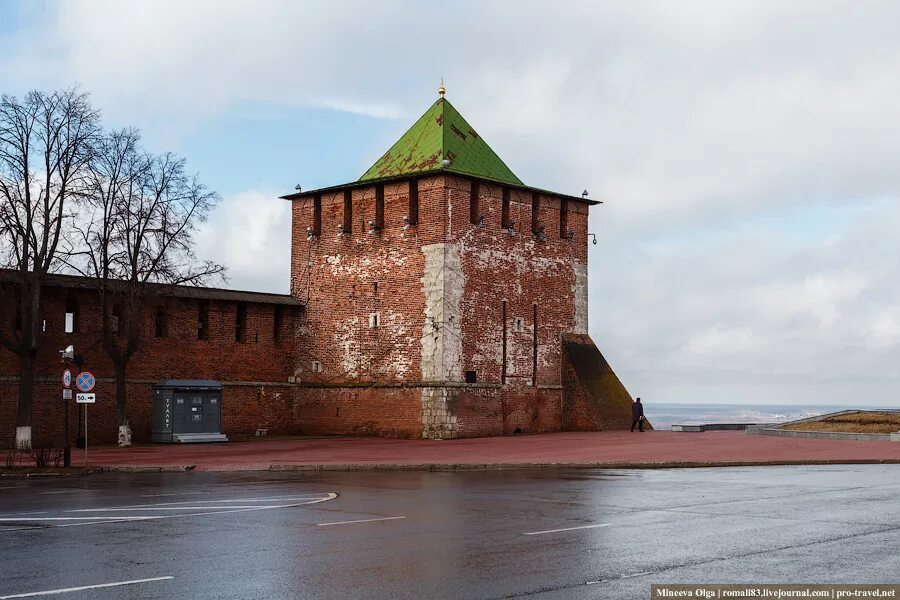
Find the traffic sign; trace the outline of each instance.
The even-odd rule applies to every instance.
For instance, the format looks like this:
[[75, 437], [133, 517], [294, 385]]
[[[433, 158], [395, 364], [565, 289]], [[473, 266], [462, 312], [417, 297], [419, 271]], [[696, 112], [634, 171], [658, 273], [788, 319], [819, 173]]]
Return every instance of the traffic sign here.
[[67, 388], [63, 390], [63, 394], [62, 399], [65, 400], [71, 400], [73, 395], [71, 389]]
[[96, 402], [96, 398], [94, 393], [77, 393], [76, 396], [76, 404], [87, 404]]
[[76, 387], [82, 392], [90, 392], [94, 389], [96, 381], [94, 375], [89, 372], [80, 372], [76, 378]]
[[71, 387], [72, 379], [72, 374], [70, 369], [64, 369], [62, 376], [62, 383], [65, 388]]

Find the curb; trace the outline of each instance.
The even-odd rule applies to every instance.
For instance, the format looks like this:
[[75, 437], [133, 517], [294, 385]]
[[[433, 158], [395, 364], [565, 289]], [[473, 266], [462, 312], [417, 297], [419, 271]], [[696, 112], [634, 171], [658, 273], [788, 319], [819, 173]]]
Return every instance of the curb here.
[[860, 433], [795, 430], [782, 429], [774, 427], [762, 427], [758, 428], [749, 428], [745, 431], [750, 435], [763, 435], [781, 437], [809, 439], [823, 439], [853, 441], [900, 441], [900, 434], [876, 434]]
[[0, 480], [7, 479], [26, 479], [48, 477], [63, 477], [82, 476], [103, 471], [104, 467], [98, 467], [81, 468], [75, 467], [65, 471], [62, 467], [58, 470], [48, 471], [24, 472], [20, 473], [16, 472], [0, 471]]
[[193, 471], [198, 465], [189, 465], [181, 466], [173, 465], [151, 466], [129, 465], [112, 465], [110, 466], [101, 466], [97, 468], [97, 472], [143, 473], [181, 473]]
[[79, 473], [41, 473], [14, 475], [3, 475], [3, 477], [22, 478], [44, 476], [54, 476], [111, 472], [118, 473], [186, 473], [195, 471], [204, 472], [249, 472], [304, 473], [327, 472], [391, 472], [404, 471], [435, 472], [544, 469], [595, 469], [638, 470], [780, 466], [847, 465], [860, 464], [900, 464], [900, 458], [881, 459], [833, 459], [728, 461], [610, 462], [549, 463], [543, 462], [511, 463], [348, 463], [322, 464], [271, 464], [257, 468], [237, 468], [233, 465], [118, 465], [98, 466]]

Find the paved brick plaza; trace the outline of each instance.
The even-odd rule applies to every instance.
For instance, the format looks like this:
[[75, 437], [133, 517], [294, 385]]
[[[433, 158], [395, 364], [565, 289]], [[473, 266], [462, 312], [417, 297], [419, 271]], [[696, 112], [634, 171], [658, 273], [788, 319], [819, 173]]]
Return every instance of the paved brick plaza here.
[[[752, 435], [739, 432], [678, 433], [669, 431], [634, 432], [609, 431], [605, 432], [579, 432], [451, 440], [447, 441], [339, 437], [186, 445], [145, 445], [124, 449], [110, 447], [90, 449], [89, 464], [97, 466], [194, 466], [199, 470], [262, 470], [274, 465], [434, 465], [593, 464], [620, 466], [747, 464], [822, 462], [900, 461], [900, 443], [786, 438]], [[82, 465], [83, 452], [73, 450], [73, 464]]]

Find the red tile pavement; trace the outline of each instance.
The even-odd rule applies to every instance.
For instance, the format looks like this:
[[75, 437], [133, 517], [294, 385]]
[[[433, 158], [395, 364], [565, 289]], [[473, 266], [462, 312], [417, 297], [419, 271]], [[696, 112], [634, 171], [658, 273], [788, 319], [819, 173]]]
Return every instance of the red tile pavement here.
[[[273, 465], [322, 466], [354, 465], [358, 468], [377, 465], [458, 465], [462, 467], [478, 465], [551, 464], [599, 464], [611, 466], [636, 466], [738, 464], [825, 462], [900, 462], [900, 443], [789, 438], [730, 432], [679, 433], [668, 431], [634, 432], [609, 431], [605, 432], [580, 432], [436, 441], [374, 438], [323, 438], [238, 442], [223, 444], [145, 445], [122, 449], [105, 447], [88, 450], [90, 466], [126, 467], [131, 466], [194, 466], [199, 470], [264, 470]], [[73, 449], [73, 465], [83, 464], [83, 453]]]

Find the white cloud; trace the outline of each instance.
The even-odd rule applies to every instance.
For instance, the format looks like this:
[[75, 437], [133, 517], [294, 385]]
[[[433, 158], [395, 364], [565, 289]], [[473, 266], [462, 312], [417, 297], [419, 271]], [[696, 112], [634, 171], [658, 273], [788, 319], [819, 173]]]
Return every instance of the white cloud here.
[[278, 194], [255, 191], [249, 191], [225, 197], [213, 212], [210, 218], [198, 231], [196, 252], [199, 257], [215, 261], [227, 267], [228, 286], [235, 289], [284, 293], [289, 292], [290, 262], [289, 242], [290, 236], [290, 204], [286, 201], [276, 200]]
[[723, 355], [746, 354], [754, 355], [764, 350], [770, 345], [770, 341], [761, 339], [752, 329], [745, 327], [735, 327], [727, 328], [720, 325], [716, 325], [707, 330], [696, 334], [687, 341], [686, 350], [703, 358], [718, 357]]
[[900, 345], [900, 309], [896, 308], [889, 308], [878, 312], [874, 317], [868, 332], [867, 347], [872, 350], [876, 350], [893, 349]]

